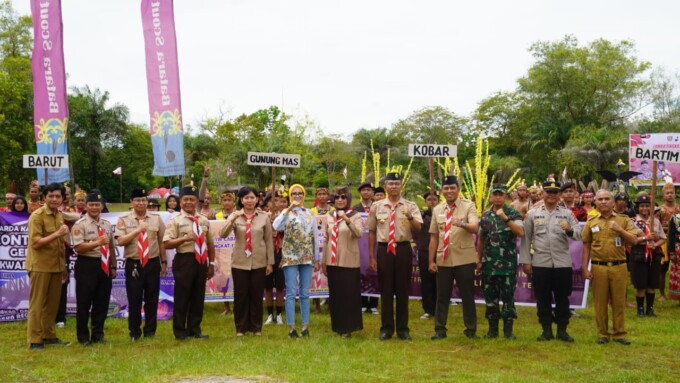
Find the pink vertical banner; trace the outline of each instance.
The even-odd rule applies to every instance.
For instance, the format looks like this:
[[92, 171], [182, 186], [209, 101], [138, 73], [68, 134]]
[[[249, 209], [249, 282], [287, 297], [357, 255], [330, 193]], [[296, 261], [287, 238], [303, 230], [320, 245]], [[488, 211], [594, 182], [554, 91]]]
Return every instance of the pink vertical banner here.
[[[34, 32], [34, 45], [32, 57], [32, 66], [34, 93], [34, 132], [38, 154], [49, 155], [68, 155], [67, 137], [68, 117], [67, 92], [63, 48], [63, 30], [60, 0], [31, 0], [31, 4]], [[46, 181], [44, 169], [38, 169], [37, 174], [40, 185], [55, 182], [63, 182], [69, 180], [69, 168], [57, 169], [48, 168]]]
[[163, 176], [184, 175], [183, 132], [179, 75], [173, 5], [173, 0], [142, 0], [141, 7], [145, 44], [147, 79], [150, 119], [150, 131], [154, 156], [154, 165], [153, 174]]

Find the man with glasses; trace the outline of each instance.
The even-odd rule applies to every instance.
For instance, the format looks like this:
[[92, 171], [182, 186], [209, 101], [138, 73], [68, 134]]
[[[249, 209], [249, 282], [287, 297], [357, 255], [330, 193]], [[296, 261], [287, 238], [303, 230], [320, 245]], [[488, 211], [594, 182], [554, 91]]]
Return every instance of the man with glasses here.
[[134, 342], [142, 336], [141, 322], [142, 302], [144, 306], [145, 322], [143, 333], [144, 337], [151, 338], [155, 336], [157, 325], [157, 312], [160, 288], [160, 278], [167, 276], [167, 264], [164, 244], [158, 239], [163, 237], [165, 233], [165, 226], [158, 214], [148, 213], [148, 202], [145, 190], [137, 188], [132, 191], [131, 196], [132, 211], [120, 217], [116, 225], [115, 235], [118, 245], [124, 247], [126, 288], [128, 303], [128, 325], [130, 339]]
[[[532, 276], [532, 282], [537, 302], [537, 313], [543, 332], [536, 340], [541, 341], [546, 341], [554, 339], [552, 324], [557, 323], [557, 338], [566, 342], [575, 341], [567, 332], [567, 328], [571, 314], [569, 308], [569, 297], [572, 291], [572, 263], [567, 236], [579, 241], [581, 237], [581, 228], [571, 211], [564, 207], [559, 206], [561, 186], [560, 182], [548, 181], [543, 183], [543, 203], [529, 211], [524, 222], [524, 231], [526, 236], [522, 237], [519, 262], [523, 265], [524, 272]], [[555, 303], [554, 311], [552, 307], [553, 298]]]
[[[411, 340], [408, 325], [408, 302], [412, 269], [413, 252], [411, 247], [412, 231], [418, 232], [421, 228], [422, 220], [419, 208], [416, 204], [403, 198], [400, 193], [403, 187], [400, 174], [392, 172], [386, 175], [384, 183], [388, 198], [374, 202], [368, 219], [370, 267], [377, 272], [381, 293], [381, 329], [380, 340], [386, 340], [391, 338], [395, 330], [395, 323], [393, 303], [396, 294], [396, 331], [399, 338], [403, 340]], [[378, 241], [377, 262], [375, 254], [375, 246]]]

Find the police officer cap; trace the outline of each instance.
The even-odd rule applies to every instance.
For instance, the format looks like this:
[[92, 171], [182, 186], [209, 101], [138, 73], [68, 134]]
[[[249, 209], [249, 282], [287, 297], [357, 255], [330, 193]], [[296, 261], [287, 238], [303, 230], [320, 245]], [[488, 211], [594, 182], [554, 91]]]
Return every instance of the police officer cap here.
[[402, 181], [402, 179], [399, 173], [395, 172], [390, 172], [392, 173], [387, 173], [384, 179], [384, 181]]
[[198, 198], [198, 196], [199, 192], [197, 187], [192, 185], [188, 186], [186, 186], [181, 189], [180, 198], [184, 196], [194, 196]]
[[504, 184], [498, 183], [496, 183], [492, 185], [490, 192], [492, 194], [496, 192], [500, 192], [507, 193], [507, 186]]
[[563, 192], [568, 189], [573, 188], [574, 188], [575, 184], [573, 182], [567, 181], [569, 182], [565, 182], [561, 187], [561, 191]]
[[160, 204], [157, 198], [149, 198], [148, 201], [148, 206], [153, 206], [160, 207]]
[[370, 182], [364, 182], [360, 184], [357, 189], [359, 192], [363, 189], [365, 188], [369, 188], [373, 190], [373, 187]]
[[645, 203], [650, 204], [651, 202], [650, 196], [648, 195], [639, 195], [636, 199], [635, 204], [637, 205]]
[[100, 191], [95, 189], [96, 190], [92, 190], [87, 194], [86, 198], [86, 202], [103, 202], [103, 199]]
[[146, 192], [144, 189], [138, 188], [136, 188], [132, 190], [130, 199], [138, 198], [142, 198], [146, 197]]
[[561, 185], [559, 182], [551, 181], [547, 181], [542, 184], [542, 186], [544, 191], [558, 191], [558, 193], [561, 189]]
[[456, 176], [452, 175], [448, 175], [450, 176], [443, 177], [442, 180], [442, 186], [445, 185], [458, 185], [458, 181]]

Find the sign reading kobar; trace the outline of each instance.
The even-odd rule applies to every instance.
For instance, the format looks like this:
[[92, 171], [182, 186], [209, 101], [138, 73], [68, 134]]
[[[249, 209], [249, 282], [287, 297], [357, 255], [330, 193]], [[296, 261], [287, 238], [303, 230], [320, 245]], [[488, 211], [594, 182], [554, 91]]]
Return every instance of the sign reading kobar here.
[[426, 144], [408, 144], [408, 157], [457, 157], [457, 145], [448, 145]]
[[256, 152], [248, 152], [247, 163], [248, 165], [259, 166], [283, 167], [296, 168], [300, 168], [300, 160], [301, 156], [297, 154], [262, 153]]

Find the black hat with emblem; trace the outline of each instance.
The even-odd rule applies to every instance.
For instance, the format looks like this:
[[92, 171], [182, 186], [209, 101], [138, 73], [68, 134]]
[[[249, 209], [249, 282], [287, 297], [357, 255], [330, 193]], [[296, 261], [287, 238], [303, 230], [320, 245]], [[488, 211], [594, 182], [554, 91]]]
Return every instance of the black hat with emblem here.
[[373, 187], [371, 183], [369, 182], [364, 182], [360, 184], [357, 189], [360, 192], [362, 189], [367, 188], [371, 188], [369, 189], [373, 190]]
[[138, 188], [136, 188], [132, 190], [131, 194], [130, 199], [138, 198], [142, 198], [146, 197], [146, 192], [144, 189]]
[[391, 173], [387, 173], [384, 179], [384, 181], [402, 181], [402, 178], [399, 173], [395, 172], [389, 172]]
[[103, 199], [101, 193], [98, 189], [93, 189], [88, 193], [86, 197], [86, 201], [87, 203], [92, 202], [103, 202]]
[[385, 194], [385, 192], [384, 188], [379, 186], [374, 189], [374, 193], [376, 194], [380, 193]]
[[190, 186], [186, 186], [181, 189], [180, 198], [184, 196], [195, 196], [197, 199], [199, 195], [199, 191], [197, 187], [193, 185], [188, 185]]
[[442, 186], [447, 185], [459, 185], [457, 177], [453, 175], [449, 175], [442, 178]]
[[637, 205], [645, 203], [649, 204], [651, 203], [651, 199], [649, 195], [645, 194], [637, 196], [637, 197], [635, 201], [636, 206]]
[[561, 184], [558, 182], [550, 180], [551, 181], [547, 181], [543, 182], [542, 186], [544, 191], [548, 192], [549, 191], [555, 191], [560, 192], [561, 190]]

